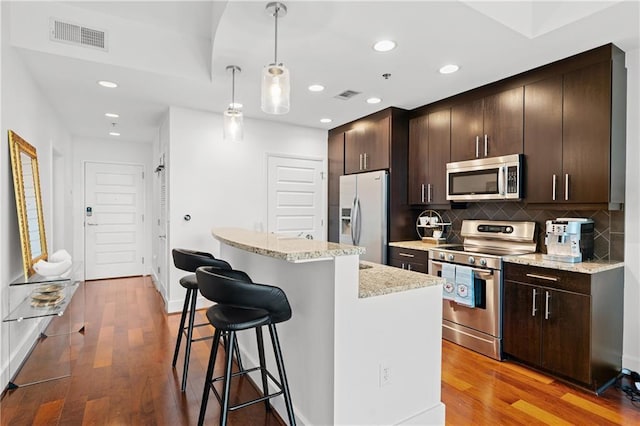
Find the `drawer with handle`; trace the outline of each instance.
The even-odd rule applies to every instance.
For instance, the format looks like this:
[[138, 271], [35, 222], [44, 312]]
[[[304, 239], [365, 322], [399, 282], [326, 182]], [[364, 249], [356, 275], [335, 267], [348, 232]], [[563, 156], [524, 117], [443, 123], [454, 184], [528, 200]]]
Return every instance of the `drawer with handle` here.
[[427, 263], [428, 259], [428, 252], [419, 250], [406, 249], [397, 247], [389, 247], [389, 265], [412, 271], [427, 273], [428, 269]]
[[589, 295], [591, 294], [591, 276], [587, 274], [533, 266], [508, 263], [504, 263], [504, 280], [530, 284]]

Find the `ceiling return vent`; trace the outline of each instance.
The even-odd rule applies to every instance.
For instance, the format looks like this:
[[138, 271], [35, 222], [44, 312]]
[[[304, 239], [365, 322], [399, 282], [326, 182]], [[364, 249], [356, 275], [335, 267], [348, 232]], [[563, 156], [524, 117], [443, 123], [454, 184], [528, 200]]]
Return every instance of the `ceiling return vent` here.
[[335, 98], [343, 100], [348, 100], [353, 97], [360, 94], [362, 92], [359, 92], [351, 90], [346, 90], [341, 93], [335, 96]]
[[102, 30], [89, 28], [84, 26], [66, 22], [51, 17], [50, 22], [50, 38], [51, 40], [80, 46], [94, 48], [107, 51], [107, 36], [106, 32]]

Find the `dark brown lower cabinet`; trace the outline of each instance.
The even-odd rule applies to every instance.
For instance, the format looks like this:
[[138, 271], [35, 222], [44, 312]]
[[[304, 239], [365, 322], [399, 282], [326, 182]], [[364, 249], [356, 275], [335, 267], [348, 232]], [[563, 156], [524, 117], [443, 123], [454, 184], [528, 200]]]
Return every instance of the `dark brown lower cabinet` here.
[[428, 252], [421, 250], [407, 249], [396, 247], [389, 247], [389, 265], [400, 268], [417, 272], [428, 273]]
[[504, 271], [503, 324], [503, 350], [506, 358], [511, 358], [585, 387], [599, 393], [612, 383], [621, 369], [623, 312], [623, 267], [592, 274], [563, 271], [552, 269], [506, 263]]

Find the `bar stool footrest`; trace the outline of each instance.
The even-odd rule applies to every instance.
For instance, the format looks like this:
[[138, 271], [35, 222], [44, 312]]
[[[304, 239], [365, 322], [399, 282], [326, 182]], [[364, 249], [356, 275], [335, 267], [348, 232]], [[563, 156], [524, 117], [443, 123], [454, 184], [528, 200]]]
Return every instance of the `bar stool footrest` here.
[[[276, 386], [279, 390], [275, 392], [252, 400], [229, 406], [228, 411], [233, 411], [260, 402], [282, 395], [284, 391], [282, 386], [278, 380], [266, 369], [264, 370], [266, 374]], [[220, 376], [211, 380], [210, 387], [220, 404], [222, 404], [222, 399], [220, 395], [213, 385], [215, 382], [224, 381], [224, 376]], [[249, 373], [262, 370], [262, 368], [258, 366], [253, 368], [232, 373], [231, 378], [245, 375]]]

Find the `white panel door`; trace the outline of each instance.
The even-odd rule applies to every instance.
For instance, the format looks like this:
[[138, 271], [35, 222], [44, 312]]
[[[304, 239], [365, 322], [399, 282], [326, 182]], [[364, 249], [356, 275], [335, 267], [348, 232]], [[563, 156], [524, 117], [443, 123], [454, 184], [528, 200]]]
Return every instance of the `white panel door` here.
[[85, 246], [86, 280], [139, 275], [143, 275], [143, 233], [144, 194], [143, 179], [143, 165], [131, 165], [87, 162], [85, 167]]
[[323, 239], [324, 233], [323, 214], [323, 164], [321, 160], [314, 160], [273, 156], [269, 156], [268, 161], [268, 231], [284, 235], [297, 236], [316, 239]]

